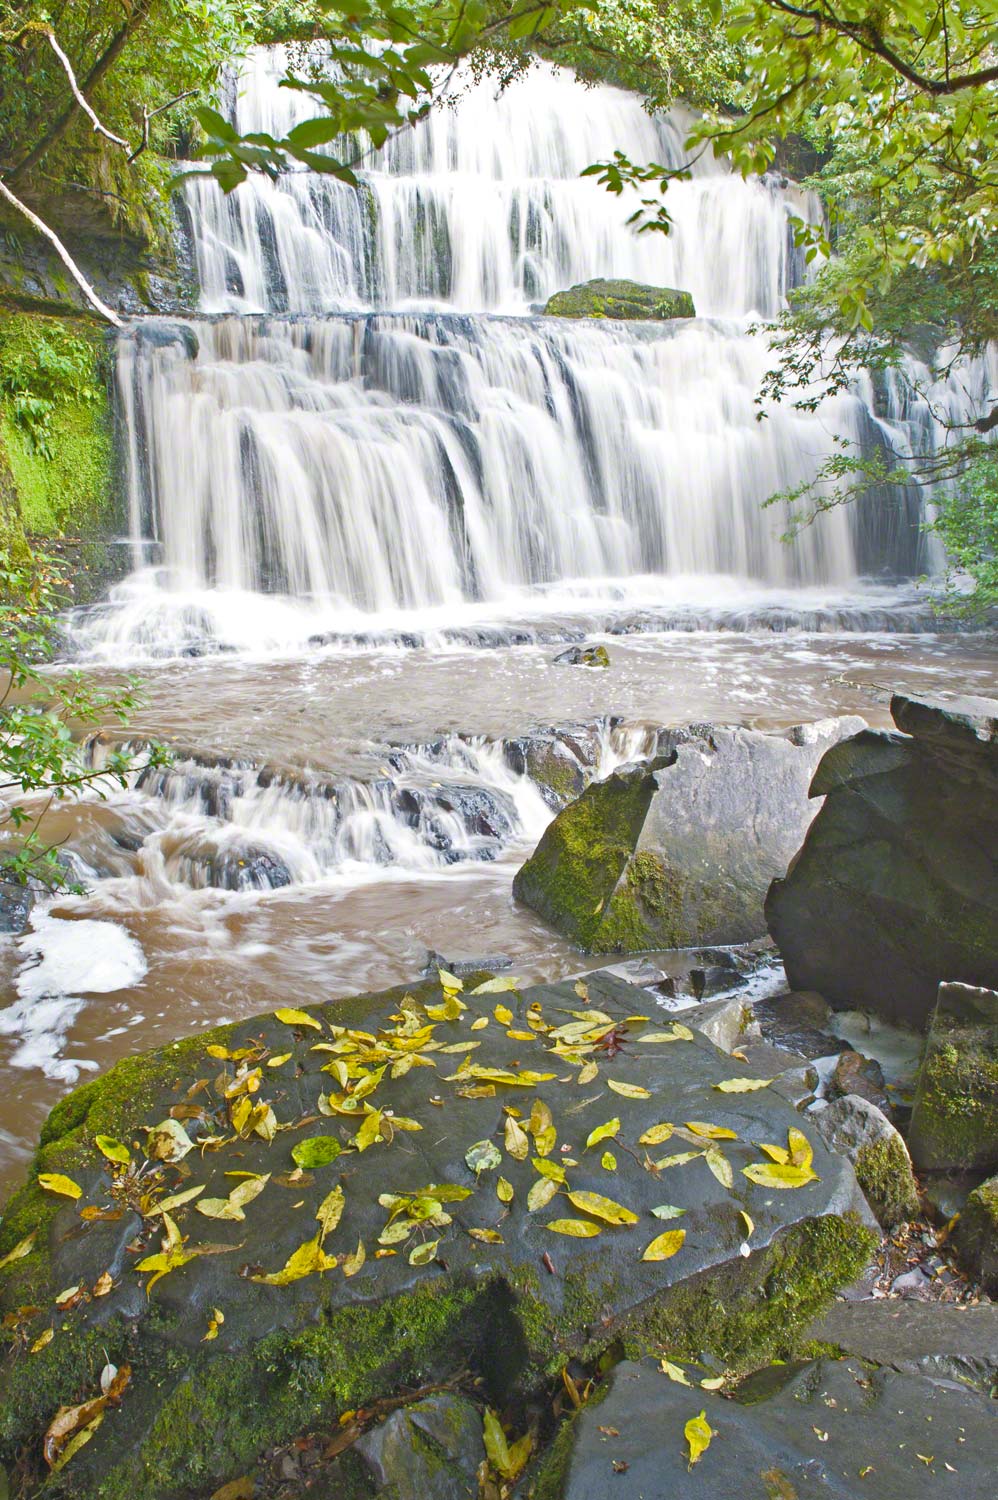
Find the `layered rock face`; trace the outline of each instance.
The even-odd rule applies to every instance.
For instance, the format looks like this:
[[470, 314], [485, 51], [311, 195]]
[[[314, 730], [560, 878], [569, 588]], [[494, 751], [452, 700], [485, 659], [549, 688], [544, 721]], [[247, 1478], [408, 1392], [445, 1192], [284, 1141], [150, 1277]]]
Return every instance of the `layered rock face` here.
[[[81, 1500], [186, 1500], [250, 1472], [264, 1451], [307, 1430], [337, 1431], [342, 1414], [468, 1369], [481, 1376], [497, 1407], [543, 1397], [571, 1358], [597, 1358], [616, 1339], [636, 1353], [667, 1347], [692, 1360], [710, 1352], [730, 1370], [747, 1370], [788, 1352], [833, 1291], [859, 1274], [872, 1247], [871, 1221], [848, 1160], [829, 1152], [814, 1129], [771, 1087], [723, 1088], [741, 1067], [690, 1028], [635, 1014], [635, 988], [606, 974], [517, 992], [492, 979], [480, 992], [444, 982], [251, 1019], [127, 1061], [69, 1096], [51, 1115], [29, 1180], [7, 1207], [0, 1230], [0, 1305], [9, 1352], [0, 1377], [0, 1466], [17, 1463], [27, 1491], [64, 1457], [45, 1489]], [[348, 1500], [361, 1493], [344, 1476], [323, 1492]], [[387, 1474], [386, 1433], [369, 1466]], [[106, 1364], [120, 1372], [102, 1397], [100, 1374]], [[780, 1167], [757, 1143], [788, 1156]], [[66, 1448], [93, 1421], [77, 1452]]]
[[766, 903], [766, 915], [793, 987], [819, 990], [833, 1005], [869, 1008], [889, 1019], [923, 1026], [935, 1003], [939, 983], [948, 980], [995, 989], [998, 977], [998, 702], [986, 699], [916, 699], [895, 695], [890, 709], [900, 734], [863, 732], [829, 750], [816, 773], [810, 795], [826, 798], [786, 879], [775, 880]]
[[764, 900], [771, 881], [786, 870], [815, 813], [807, 792], [816, 767], [828, 748], [863, 725], [861, 719], [845, 718], [798, 727], [785, 736], [698, 725], [660, 738], [661, 757], [615, 773], [590, 787], [555, 819], [514, 881], [514, 894], [584, 950], [608, 952], [746, 942], [765, 933]]

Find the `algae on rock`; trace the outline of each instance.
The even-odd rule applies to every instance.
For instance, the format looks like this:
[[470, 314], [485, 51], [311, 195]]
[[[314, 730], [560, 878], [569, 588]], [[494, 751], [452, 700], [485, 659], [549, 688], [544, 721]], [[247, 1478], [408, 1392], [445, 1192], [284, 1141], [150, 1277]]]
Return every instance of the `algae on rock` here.
[[941, 984], [931, 1023], [914, 1103], [909, 1138], [912, 1155], [917, 1164], [927, 1170], [993, 1168], [998, 1166], [998, 992], [960, 984]]
[[644, 285], [625, 279], [612, 280], [596, 279], [556, 293], [550, 297], [544, 309], [544, 315], [570, 318], [664, 320], [696, 317], [691, 293], [673, 288]]

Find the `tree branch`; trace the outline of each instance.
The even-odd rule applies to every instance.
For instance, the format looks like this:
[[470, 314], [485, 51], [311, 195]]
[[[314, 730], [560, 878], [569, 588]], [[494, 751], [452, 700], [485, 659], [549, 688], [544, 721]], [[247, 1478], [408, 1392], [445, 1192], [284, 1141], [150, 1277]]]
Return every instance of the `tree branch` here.
[[6, 201], [31, 223], [33, 227], [50, 242], [89, 302], [99, 314], [115, 327], [122, 327], [123, 323], [119, 316], [101, 300], [76, 264], [55, 232], [47, 225], [11, 191], [4, 180], [0, 177], [0, 197]]

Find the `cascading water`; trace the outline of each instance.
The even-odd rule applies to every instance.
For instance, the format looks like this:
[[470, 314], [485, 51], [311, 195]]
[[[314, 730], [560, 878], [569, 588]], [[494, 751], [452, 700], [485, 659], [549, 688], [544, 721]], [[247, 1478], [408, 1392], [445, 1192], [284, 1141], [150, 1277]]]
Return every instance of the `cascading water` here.
[[[867, 572], [915, 573], [926, 565], [916, 502], [832, 511], [788, 546], [783, 507], [762, 508], [769, 494], [809, 479], [843, 436], [857, 447], [906, 439], [899, 411], [876, 416], [858, 394], [827, 401], [814, 416], [782, 407], [760, 423], [755, 398], [769, 355], [751, 320], [775, 316], [803, 271], [793, 251], [789, 216], [819, 212], [793, 185], [771, 178], [745, 181], [705, 157], [671, 191], [672, 235], [636, 235], [626, 227], [627, 206], [578, 173], [618, 146], [635, 159], [682, 163], [688, 115], [649, 116], [634, 97], [609, 87], [588, 88], [545, 64], [499, 95], [482, 81], [374, 154], [357, 188], [301, 170], [273, 182], [256, 176], [226, 198], [212, 179], [189, 179], [184, 195], [205, 311], [221, 319], [133, 326], [118, 341], [118, 392], [126, 437], [134, 575], [76, 629], [84, 654], [172, 654], [209, 642], [237, 648], [298, 648], [312, 636], [457, 619], [472, 606], [502, 618], [567, 607], [578, 613], [607, 597], [653, 605], [663, 597], [724, 602], [743, 587], [852, 589]], [[698, 320], [641, 325], [530, 317], [531, 303], [583, 279], [609, 274], [692, 290]], [[259, 50], [234, 85], [229, 108], [240, 129], [283, 134], [315, 107], [277, 82], [287, 64], [281, 49]]]

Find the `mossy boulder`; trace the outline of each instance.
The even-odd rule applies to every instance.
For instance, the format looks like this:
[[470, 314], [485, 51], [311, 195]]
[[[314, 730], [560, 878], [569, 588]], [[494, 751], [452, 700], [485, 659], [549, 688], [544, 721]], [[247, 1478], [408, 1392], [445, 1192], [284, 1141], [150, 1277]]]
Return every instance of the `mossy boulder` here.
[[811, 1116], [825, 1143], [832, 1149], [844, 1153], [852, 1161], [858, 1181], [879, 1222], [886, 1230], [915, 1218], [919, 1211], [919, 1200], [910, 1157], [902, 1137], [877, 1105], [859, 1095], [847, 1095], [837, 1099]]
[[801, 843], [814, 810], [807, 791], [821, 754], [838, 738], [855, 730], [861, 720], [827, 720], [779, 735], [700, 725], [661, 739], [665, 754], [594, 783], [556, 818], [514, 880], [514, 895], [585, 951], [612, 952], [746, 942], [765, 934], [764, 899], [773, 877], [784, 872]]
[[918, 1082], [908, 1141], [916, 1164], [928, 1170], [998, 1168], [998, 992], [957, 984], [942, 984], [930, 1027]]
[[[701, 1497], [705, 1500], [858, 1500], [869, 1494], [872, 1480], [879, 1500], [902, 1500], [930, 1494], [955, 1474], [962, 1494], [982, 1498], [992, 1493], [998, 1428], [998, 1412], [989, 1397], [956, 1384], [874, 1367], [857, 1357], [780, 1366], [761, 1371], [735, 1390], [732, 1399], [694, 1388], [704, 1370], [688, 1369], [688, 1386], [666, 1378], [653, 1362], [623, 1362], [614, 1369], [603, 1401], [586, 1406], [564, 1430], [541, 1470], [532, 1493], [535, 1500], [650, 1500], [654, 1497]], [[693, 1467], [684, 1428], [703, 1412], [711, 1439]]]
[[575, 318], [635, 320], [666, 320], [696, 317], [691, 293], [672, 288], [644, 285], [628, 280], [612, 280], [596, 279], [556, 293], [548, 300], [544, 310], [544, 316]]
[[993, 856], [998, 839], [998, 701], [982, 699], [914, 699], [895, 694], [891, 711], [902, 734], [864, 732], [830, 750], [818, 770], [810, 794], [825, 799], [786, 878], [775, 882], [766, 903], [767, 918], [794, 988], [816, 989], [837, 1008], [868, 1008], [891, 1020], [923, 1027], [934, 1007], [939, 983], [949, 980], [998, 989], [998, 867]]
[[[835, 1289], [858, 1275], [875, 1240], [850, 1165], [812, 1139], [814, 1176], [793, 1191], [771, 1191], [741, 1171], [762, 1156], [754, 1142], [783, 1142], [801, 1118], [770, 1089], [735, 1095], [716, 1090], [734, 1065], [702, 1036], [634, 1018], [634, 988], [601, 975], [584, 995], [571, 983], [446, 997], [437, 983], [241, 1022], [127, 1061], [73, 1093], [51, 1114], [28, 1180], [10, 1201], [0, 1229], [0, 1301], [7, 1352], [0, 1384], [0, 1463], [17, 1470], [19, 1490], [91, 1500], [191, 1500], [252, 1469], [262, 1451], [317, 1426], [335, 1430], [341, 1413], [471, 1368], [499, 1406], [539, 1391], [571, 1357], [595, 1358], [615, 1339], [634, 1354], [667, 1346], [747, 1369], [787, 1351]], [[98, 1398], [105, 1362], [131, 1374], [88, 1441], [60, 1472], [46, 1475], [41, 1440], [58, 1408]], [[692, 1151], [691, 1159], [647, 1169], [640, 1135], [669, 1121], [679, 1142], [648, 1147], [649, 1160]], [[685, 1231], [676, 1253], [661, 1261], [641, 1258], [653, 1238], [677, 1226]], [[730, 1166], [730, 1189], [709, 1166], [704, 1151], [720, 1149]], [[581, 1238], [550, 1229], [563, 1218], [585, 1226]], [[667, 1226], [651, 1211], [666, 1202], [682, 1212]], [[605, 1198], [637, 1218], [616, 1226]], [[755, 1221], [746, 1256], [743, 1210]], [[602, 1040], [613, 1027], [613, 1059]]]
[[971, 1273], [989, 1295], [998, 1297], [998, 1176], [994, 1176], [983, 1183], [970, 1194], [957, 1222], [954, 1238], [957, 1249]]

